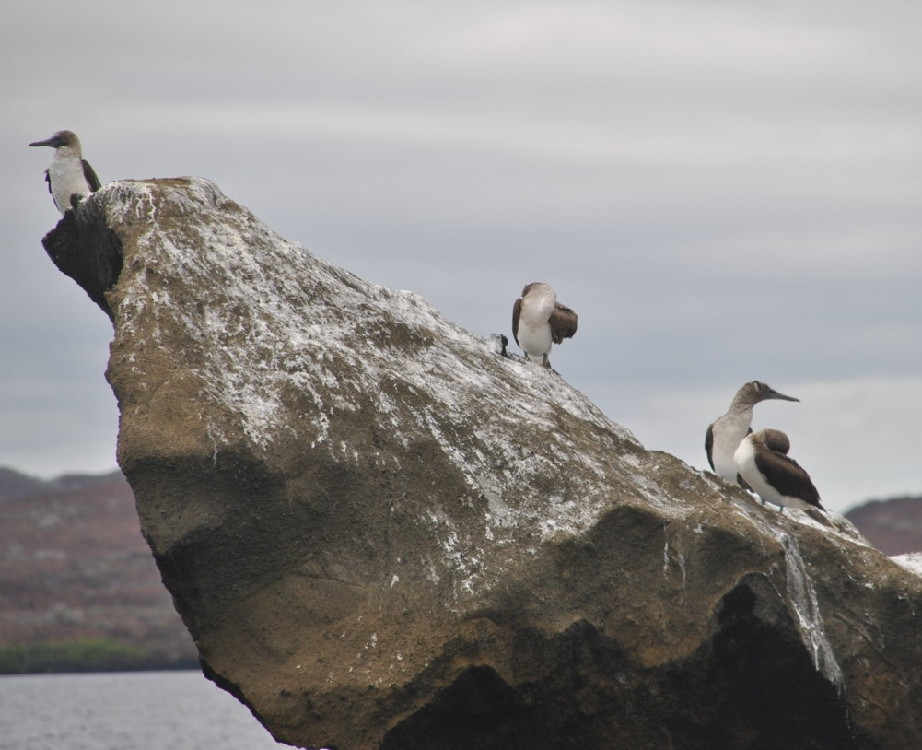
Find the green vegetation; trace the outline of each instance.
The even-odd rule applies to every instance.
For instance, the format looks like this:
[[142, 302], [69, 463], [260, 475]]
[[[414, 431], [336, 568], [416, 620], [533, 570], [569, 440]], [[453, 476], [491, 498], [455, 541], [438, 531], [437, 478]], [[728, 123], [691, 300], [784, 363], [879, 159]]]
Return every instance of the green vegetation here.
[[0, 646], [0, 674], [115, 671], [145, 667], [148, 660], [143, 650], [112, 640], [102, 639], [75, 639], [71, 640]]

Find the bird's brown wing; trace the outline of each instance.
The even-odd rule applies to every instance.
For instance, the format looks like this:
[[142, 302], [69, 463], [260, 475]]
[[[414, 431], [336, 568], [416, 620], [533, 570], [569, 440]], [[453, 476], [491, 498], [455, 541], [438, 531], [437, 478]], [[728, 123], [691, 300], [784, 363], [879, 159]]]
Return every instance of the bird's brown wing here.
[[92, 191], [95, 192], [101, 188], [101, 184], [97, 175], [89, 163], [84, 159], [82, 163], [85, 178]]
[[548, 320], [551, 327], [552, 339], [555, 344], [561, 344], [563, 339], [573, 337], [577, 331], [578, 323], [578, 316], [576, 312], [560, 303], [555, 303], [555, 309]]
[[47, 184], [49, 193], [53, 195], [49, 171], [47, 168], [44, 172], [44, 178]]
[[518, 335], [520, 311], [522, 303], [522, 299], [518, 298], [514, 304], [512, 315], [512, 330], [515, 341], [517, 345], [519, 344]]
[[772, 451], [758, 451], [755, 457], [756, 466], [770, 484], [778, 490], [782, 495], [798, 498], [809, 504], [821, 509], [820, 496], [808, 474], [796, 461], [781, 453]]
[[712, 470], [715, 470], [714, 462], [712, 458], [713, 442], [713, 424], [708, 426], [706, 432], [705, 447], [707, 459]]

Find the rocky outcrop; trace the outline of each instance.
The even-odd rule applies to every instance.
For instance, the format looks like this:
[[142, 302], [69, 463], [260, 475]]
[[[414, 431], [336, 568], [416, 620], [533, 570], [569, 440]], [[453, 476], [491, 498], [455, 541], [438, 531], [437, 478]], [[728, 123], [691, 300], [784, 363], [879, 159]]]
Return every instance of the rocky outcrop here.
[[[44, 239], [51, 256], [102, 257], [105, 270], [122, 264], [116, 284], [91, 267], [79, 278], [115, 322], [108, 377], [121, 407], [118, 459], [135, 492], [141, 524], [166, 584], [196, 642], [206, 675], [244, 701], [279, 740], [296, 745], [341, 748], [904, 748], [922, 745], [922, 579], [884, 558], [840, 519], [820, 523], [799, 511], [780, 513], [663, 453], [650, 452], [553, 372], [498, 355], [491, 342], [450, 324], [418, 296], [376, 287], [280, 238], [206, 180], [173, 180], [113, 183], [96, 194]], [[529, 279], [511, 279], [512, 292]]]

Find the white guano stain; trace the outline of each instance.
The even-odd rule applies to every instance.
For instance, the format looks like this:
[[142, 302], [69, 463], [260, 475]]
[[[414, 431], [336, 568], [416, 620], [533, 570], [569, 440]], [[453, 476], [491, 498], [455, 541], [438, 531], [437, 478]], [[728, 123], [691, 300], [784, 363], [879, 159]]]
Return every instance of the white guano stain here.
[[806, 569], [796, 538], [789, 534], [783, 534], [780, 538], [785, 547], [786, 575], [788, 599], [794, 610], [802, 640], [807, 648], [816, 669], [840, 691], [844, 684], [844, 675], [837, 661], [830, 641], [826, 633], [814, 585]]

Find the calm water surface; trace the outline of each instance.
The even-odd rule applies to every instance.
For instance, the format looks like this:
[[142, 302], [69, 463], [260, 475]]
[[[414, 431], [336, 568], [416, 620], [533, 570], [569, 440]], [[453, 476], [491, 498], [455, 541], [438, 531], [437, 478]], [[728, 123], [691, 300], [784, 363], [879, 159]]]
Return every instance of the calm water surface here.
[[155, 672], [149, 673], [61, 675], [0, 676], [0, 750], [285, 750], [291, 747], [277, 743], [241, 703], [196, 672]]

